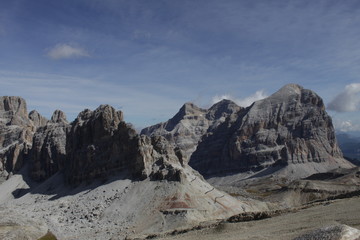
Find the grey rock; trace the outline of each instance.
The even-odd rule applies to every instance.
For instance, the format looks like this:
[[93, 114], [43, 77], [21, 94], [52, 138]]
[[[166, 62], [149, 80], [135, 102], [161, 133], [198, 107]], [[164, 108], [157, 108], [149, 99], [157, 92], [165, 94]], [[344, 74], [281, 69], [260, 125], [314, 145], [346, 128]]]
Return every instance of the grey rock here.
[[350, 227], [346, 225], [342, 224], [343, 225], [337, 225], [327, 226], [302, 235], [293, 239], [294, 240], [325, 240], [323, 239], [330, 240], [356, 240], [360, 238], [360, 232], [358, 229]]
[[209, 109], [203, 109], [198, 107], [192, 103], [188, 103], [184, 104], [176, 115], [166, 122], [162, 123], [143, 129], [140, 133], [150, 136], [163, 136], [171, 143], [178, 148], [183, 157], [184, 162], [188, 162], [190, 156], [195, 150], [198, 143], [204, 134], [208, 131], [209, 127], [215, 127], [225, 120], [228, 116], [240, 110], [241, 108], [231, 101], [227, 100], [222, 100], [222, 101], [214, 105]]
[[35, 127], [28, 117], [26, 104], [25, 100], [19, 97], [11, 97], [5, 96], [0, 98], [0, 178], [5, 179], [10, 174], [19, 170], [23, 165], [25, 156], [31, 148], [32, 137], [35, 130]]
[[128, 172], [131, 177], [142, 179], [149, 177], [156, 179], [178, 180], [179, 174], [172, 164], [180, 165], [180, 161], [173, 148], [164, 138], [155, 137], [139, 136], [134, 129], [123, 121], [123, 115], [121, 111], [117, 111], [109, 105], [102, 105], [94, 111], [86, 110], [80, 113], [76, 120], [72, 124], [71, 129], [67, 135], [66, 146], [67, 161], [66, 166], [66, 179], [71, 184], [77, 184], [86, 181], [90, 181], [97, 178], [105, 179], [110, 175], [122, 171]]
[[236, 117], [229, 118], [224, 122], [206, 134], [192, 156], [189, 164], [204, 175], [223, 174], [246, 171], [255, 171], [274, 166], [286, 166], [290, 164], [304, 164], [308, 162], [323, 163], [330, 169], [340, 167], [348, 167], [353, 166], [342, 158], [342, 154], [337, 144], [331, 118], [326, 112], [322, 99], [318, 95], [311, 91], [294, 84], [290, 84], [285, 86], [268, 98], [255, 102], [249, 107], [238, 112]]
[[57, 172], [62, 170], [65, 168], [66, 160], [66, 139], [67, 133], [71, 127], [70, 124], [61, 121], [56, 123], [48, 122], [45, 126], [39, 127], [34, 135], [33, 139], [31, 159], [31, 169], [30, 171], [32, 179], [39, 181], [45, 180], [53, 175]]
[[60, 110], [55, 110], [51, 118], [51, 122], [56, 123], [62, 123], [67, 124], [68, 122], [66, 116], [64, 112]]
[[26, 102], [23, 98], [12, 96], [2, 96], [4, 97], [0, 97], [0, 123], [6, 125], [8, 125], [27, 126], [31, 124], [29, 118], [28, 118]]
[[43, 126], [45, 126], [47, 124], [48, 120], [35, 110], [32, 110], [29, 114], [29, 118], [33, 123], [36, 128]]

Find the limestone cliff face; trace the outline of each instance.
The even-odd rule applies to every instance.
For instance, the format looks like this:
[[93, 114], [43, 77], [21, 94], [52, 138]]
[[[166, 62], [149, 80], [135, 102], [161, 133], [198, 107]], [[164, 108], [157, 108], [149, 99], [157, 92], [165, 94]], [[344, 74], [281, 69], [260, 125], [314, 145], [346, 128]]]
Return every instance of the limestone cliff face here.
[[237, 114], [237, 118], [231, 118], [206, 134], [192, 156], [189, 164], [202, 173], [206, 175], [254, 170], [258, 170], [275, 165], [304, 164], [310, 162], [323, 163], [330, 168], [348, 167], [352, 165], [344, 160], [335, 138], [335, 133], [331, 119], [326, 112], [322, 99], [318, 95], [311, 91], [294, 84], [290, 84], [283, 87], [279, 91], [267, 98], [253, 103], [250, 107], [240, 110]]
[[203, 135], [208, 131], [209, 127], [214, 127], [225, 121], [228, 116], [242, 109], [230, 100], [224, 100], [212, 106], [210, 109], [202, 109], [191, 103], [184, 104], [176, 115], [166, 122], [162, 123], [143, 129], [140, 133], [150, 136], [162, 136], [175, 146], [178, 147], [186, 163], [189, 159], [189, 158], [196, 148], [198, 143]]
[[45, 126], [48, 122], [48, 120], [35, 110], [32, 110], [29, 114], [29, 118], [33, 123], [36, 128], [43, 126]]
[[1, 97], [0, 102], [0, 175], [4, 178], [8, 174], [23, 167], [23, 160], [32, 147], [30, 166], [32, 178], [40, 181], [48, 178], [59, 171], [64, 171], [68, 183], [75, 184], [99, 178], [105, 178], [109, 175], [120, 171], [129, 173], [131, 177], [141, 179], [149, 177], [153, 179], [181, 180], [181, 168], [188, 163], [201, 173], [207, 176], [222, 173], [227, 174], [253, 170], [255, 171], [274, 166], [286, 167], [292, 165], [301, 165], [303, 169], [313, 167], [306, 163], [315, 163], [322, 166], [314, 171], [324, 171], [339, 167], [352, 167], [350, 163], [344, 160], [337, 144], [331, 119], [326, 112], [322, 99], [313, 92], [293, 84], [284, 87], [270, 97], [256, 102], [245, 109], [228, 100], [224, 100], [207, 109], [201, 109], [190, 103], [185, 104], [173, 118], [166, 122], [145, 129], [141, 132], [146, 135], [138, 135], [134, 129], [123, 121], [123, 113], [107, 105], [102, 105], [93, 111], [83, 110], [72, 123], [68, 123], [63, 112], [56, 110], [49, 121], [34, 111], [27, 115], [26, 104], [24, 100], [18, 97]]
[[31, 166], [30, 173], [32, 178], [37, 181], [41, 181], [46, 179], [50, 177], [57, 172], [65, 168], [66, 160], [66, 135], [70, 128], [70, 124], [68, 124], [66, 119], [65, 114], [58, 110], [56, 110], [51, 119], [53, 120], [47, 122], [45, 126], [40, 126], [37, 130], [33, 137], [33, 140], [31, 153]]
[[236, 132], [232, 137], [230, 146], [232, 158], [248, 157], [249, 161], [265, 166], [279, 160], [291, 163], [322, 162], [334, 158], [342, 158], [342, 154], [336, 142], [334, 128], [331, 119], [325, 110], [324, 104], [321, 98], [311, 90], [304, 89], [300, 86], [291, 84], [284, 87], [268, 98], [254, 103], [242, 120], [241, 124]]
[[28, 152], [31, 147], [32, 137], [36, 127], [28, 117], [26, 104], [25, 100], [19, 97], [11, 97], [5, 96], [0, 98], [0, 178], [6, 178], [10, 172], [19, 170], [23, 166], [24, 157]]
[[121, 111], [117, 111], [109, 105], [102, 105], [94, 111], [86, 110], [80, 113], [76, 120], [72, 124], [71, 129], [67, 135], [66, 146], [67, 161], [66, 168], [66, 177], [68, 182], [75, 184], [85, 181], [89, 181], [98, 178], [105, 178], [109, 175], [121, 171], [126, 171], [136, 178], [142, 178], [151, 177], [157, 179], [177, 179], [176, 174], [178, 174], [176, 170], [172, 164], [180, 165], [180, 161], [172, 147], [168, 144], [166, 140], [160, 137], [155, 137], [151, 138], [144, 136], [140, 137], [133, 128], [132, 128], [123, 121], [123, 115]]
[[130, 147], [136, 145], [136, 135], [135, 131], [129, 129], [123, 121], [123, 112], [117, 111], [108, 105], [102, 105], [94, 111], [86, 110], [82, 111], [75, 120], [72, 125], [66, 140], [67, 164], [67, 168], [66, 173], [68, 181], [72, 183], [78, 183], [82, 181], [100, 177], [105, 177], [112, 172], [125, 169], [131, 164], [131, 161], [135, 161], [136, 155], [135, 149]]
[[26, 126], [31, 125], [31, 124], [28, 117], [27, 110], [27, 106], [25, 101], [23, 98], [10, 96], [4, 96], [0, 98], [0, 108], [1, 116], [0, 114], [1, 120], [0, 118], [1, 123], [7, 125]]
[[55, 110], [51, 118], [51, 122], [56, 123], [61, 123], [68, 124], [68, 122], [66, 116], [64, 112], [60, 110]]

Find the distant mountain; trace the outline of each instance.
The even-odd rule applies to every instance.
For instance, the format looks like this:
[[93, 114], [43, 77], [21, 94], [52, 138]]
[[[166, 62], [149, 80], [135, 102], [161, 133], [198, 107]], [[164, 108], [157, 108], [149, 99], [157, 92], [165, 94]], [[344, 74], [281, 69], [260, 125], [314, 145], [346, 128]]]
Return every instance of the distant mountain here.
[[355, 133], [343, 133], [341, 132], [336, 135], [339, 146], [343, 153], [344, 157], [353, 163], [357, 165], [360, 165], [360, 137]]
[[[224, 113], [222, 121], [206, 121], [206, 127], [199, 131], [195, 140], [191, 142], [192, 149], [197, 149], [191, 154], [189, 164], [206, 177], [221, 175], [226, 176], [246, 172], [269, 174], [276, 172], [290, 178], [301, 178], [319, 172], [323, 172], [340, 167], [348, 168], [354, 166], [344, 159], [335, 139], [335, 133], [330, 116], [326, 113], [323, 101], [317, 94], [296, 84], [290, 84], [285, 86], [268, 98], [257, 101], [247, 108], [231, 107], [232, 111]], [[188, 142], [188, 135], [195, 132], [182, 127], [186, 118], [186, 126], [196, 126], [200, 118], [203, 123], [204, 116], [209, 110], [202, 110], [198, 112], [193, 111], [191, 117], [182, 117], [181, 111], [173, 118], [164, 124], [156, 125], [146, 129], [142, 133], [153, 135], [175, 136], [175, 145], [179, 142]], [[166, 132], [166, 126], [171, 122], [171, 127]], [[168, 134], [173, 129], [177, 129], [176, 133]]]
[[163, 123], [160, 123], [143, 129], [140, 133], [149, 136], [162, 136], [175, 146], [179, 148], [186, 162], [188, 162], [190, 156], [196, 149], [198, 143], [208, 130], [217, 126], [224, 122], [226, 118], [242, 109], [233, 102], [229, 100], [222, 100], [208, 109], [203, 109], [198, 107], [192, 103], [185, 103], [174, 117]]
[[[206, 176], [217, 174], [222, 174], [264, 170], [282, 172], [286, 177], [293, 178], [303, 177], [318, 172], [323, 172], [340, 167], [349, 168], [351, 164], [343, 158], [335, 139], [335, 133], [330, 116], [326, 113], [323, 101], [317, 94], [298, 85], [290, 84], [285, 86], [269, 97], [254, 103], [249, 107], [239, 112], [236, 121], [227, 121], [205, 137], [191, 157], [189, 164]], [[224, 132], [227, 132], [227, 136], [221, 144], [218, 140], [219, 136], [224, 136]]]
[[[123, 113], [108, 105], [102, 105], [93, 111], [87, 109], [81, 112], [73, 122], [68, 123], [64, 113], [57, 109], [50, 120], [46, 120], [33, 110], [28, 116], [25, 99], [17, 97], [2, 97], [0, 101], [0, 172], [5, 180], [0, 185], [0, 214], [2, 218], [0, 223], [5, 222], [10, 235], [25, 239], [38, 239], [49, 230], [62, 239], [101, 239], [123, 239], [127, 237], [139, 235], [171, 231], [180, 228], [191, 228], [204, 222], [227, 218], [233, 215], [249, 211], [261, 211], [267, 209], [267, 205], [255, 200], [250, 202], [246, 199], [237, 199], [216, 189], [204, 180], [202, 176], [187, 165], [185, 160], [179, 149], [170, 144], [164, 137], [139, 135], [132, 127], [123, 120]], [[192, 107], [184, 106], [181, 118], [190, 115], [192, 111], [203, 112]], [[219, 113], [215, 107], [205, 119], [221, 118], [223, 110]], [[0, 232], [0, 238], [7, 237]]]
[[4, 96], [0, 98], [0, 182], [9, 177], [11, 173], [19, 171], [24, 164], [26, 156], [31, 149], [33, 136], [37, 128], [47, 123], [47, 120], [34, 110], [28, 114], [26, 102], [22, 97]]
[[[352, 195], [351, 191], [358, 191], [359, 173], [358, 169], [347, 172], [342, 168], [352, 168], [352, 164], [344, 159], [336, 141], [331, 119], [326, 112], [321, 98], [311, 91], [291, 83], [269, 97], [254, 103], [249, 108], [242, 108], [226, 99], [205, 110], [190, 103], [185, 104], [173, 118], [166, 122], [144, 129], [141, 136], [123, 119], [123, 113], [108, 105], [101, 105], [93, 111], [87, 109], [81, 112], [73, 122], [69, 123], [62, 111], [56, 110], [49, 121], [35, 111], [27, 113], [25, 100], [19, 97], [0, 97], [0, 180], [0, 232], [0, 236], [33, 239], [38, 239], [49, 230], [61, 239], [120, 239], [151, 238], [160, 233], [168, 234], [209, 225], [234, 215], [257, 216], [265, 211], [322, 199], [327, 196], [336, 197], [339, 193]], [[291, 186], [290, 181], [318, 173], [326, 172], [336, 168], [336, 172], [317, 175], [306, 182], [299, 180]], [[329, 177], [340, 176], [331, 184], [313, 182]], [[342, 186], [329, 193], [328, 187], [347, 181], [349, 187]], [[288, 203], [274, 198], [280, 193], [287, 194]], [[320, 195], [307, 194], [307, 190], [316, 191]], [[229, 192], [223, 192], [209, 184], [219, 187]]]

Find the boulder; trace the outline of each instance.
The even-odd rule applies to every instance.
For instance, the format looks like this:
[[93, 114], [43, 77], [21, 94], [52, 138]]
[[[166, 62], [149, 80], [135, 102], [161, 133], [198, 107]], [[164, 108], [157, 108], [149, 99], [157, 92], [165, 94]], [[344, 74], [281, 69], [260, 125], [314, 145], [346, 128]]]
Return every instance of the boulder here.
[[360, 237], [360, 232], [358, 229], [342, 224], [340, 225], [336, 225], [328, 226], [314, 230], [311, 232], [302, 235], [293, 239], [294, 240], [320, 240], [324, 239], [329, 240], [358, 240]]

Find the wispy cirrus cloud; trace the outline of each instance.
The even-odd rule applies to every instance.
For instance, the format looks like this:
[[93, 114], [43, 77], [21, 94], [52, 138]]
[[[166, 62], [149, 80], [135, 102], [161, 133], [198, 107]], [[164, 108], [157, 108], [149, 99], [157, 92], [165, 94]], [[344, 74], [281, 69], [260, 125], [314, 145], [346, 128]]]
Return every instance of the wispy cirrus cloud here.
[[360, 111], [360, 83], [351, 83], [353, 84], [346, 85], [344, 90], [337, 95], [328, 105], [328, 109], [331, 110], [338, 112], [351, 112]]
[[[29, 111], [35, 109], [49, 119], [54, 109], [60, 109], [64, 111], [70, 121], [74, 119], [79, 112], [87, 108], [91, 109], [95, 109], [101, 104], [111, 104], [114, 108], [124, 111], [125, 119], [138, 127], [144, 127], [162, 121], [171, 117], [172, 112], [184, 103], [178, 100], [152, 92], [147, 88], [140, 88], [136, 86], [109, 83], [96, 79], [82, 78], [78, 77], [41, 73], [30, 73], [3, 71], [0, 70], [0, 83], [2, 87], [0, 91], [0, 95], [21, 96], [27, 101]], [[25, 89], [18, 86], [27, 86]], [[157, 119], [153, 119], [155, 115]]]
[[334, 124], [336, 130], [340, 132], [349, 132], [360, 131], [360, 124], [355, 123], [351, 120], [343, 120], [335, 119]]
[[234, 102], [240, 106], [245, 107], [249, 106], [255, 101], [263, 99], [267, 97], [267, 94], [263, 91], [265, 90], [258, 90], [253, 94], [247, 97], [243, 98], [237, 98], [232, 96], [228, 94], [221, 95], [217, 95], [212, 98], [212, 102], [213, 104], [218, 102], [224, 99], [226, 99], [230, 100]]
[[47, 51], [47, 56], [54, 60], [63, 59], [75, 58], [82, 57], [90, 57], [90, 54], [84, 49], [80, 47], [77, 47], [66, 44], [61, 43], [56, 45], [52, 48]]

